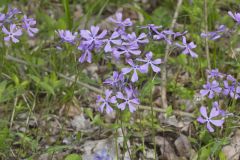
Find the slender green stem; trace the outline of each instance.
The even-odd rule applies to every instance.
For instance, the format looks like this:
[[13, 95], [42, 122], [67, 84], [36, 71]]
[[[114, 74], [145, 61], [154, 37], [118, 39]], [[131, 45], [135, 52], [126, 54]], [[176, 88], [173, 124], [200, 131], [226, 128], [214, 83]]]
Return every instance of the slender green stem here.
[[141, 135], [143, 150], [142, 148], [143, 154], [143, 160], [145, 160], [145, 139], [144, 135], [143, 128], [142, 118], [145, 118], [143, 116], [143, 112], [140, 112], [139, 115], [140, 123], [141, 127], [140, 125], [141, 132], [142, 134]]
[[[204, 13], [205, 27], [205, 33], [208, 33], [208, 11], [207, 4], [207, 0], [204, 0]], [[209, 71], [211, 68], [211, 64], [209, 52], [208, 39], [209, 38], [205, 37], [205, 50], [207, 58], [208, 67]]]
[[[154, 145], [154, 156], [156, 160], [157, 158], [156, 145], [155, 136], [154, 121], [154, 117], [153, 102], [152, 104], [153, 100], [152, 93], [153, 87], [152, 85], [150, 95], [150, 100], [151, 114], [151, 123], [152, 127], [151, 125], [152, 129], [152, 138]], [[153, 78], [153, 74], [151, 71], [151, 77], [150, 75], [151, 78], [149, 79], [152, 79], [152, 83], [153, 83], [155, 75]]]
[[[121, 116], [120, 122], [121, 126], [121, 129], [124, 141], [123, 139], [123, 153], [125, 153], [125, 145], [126, 143], [126, 147], [131, 160], [132, 160], [132, 158], [130, 150], [128, 146], [128, 142], [127, 144], [128, 140], [129, 139], [127, 139], [125, 134], [123, 125], [122, 116]], [[122, 115], [122, 112], [121, 114]]]

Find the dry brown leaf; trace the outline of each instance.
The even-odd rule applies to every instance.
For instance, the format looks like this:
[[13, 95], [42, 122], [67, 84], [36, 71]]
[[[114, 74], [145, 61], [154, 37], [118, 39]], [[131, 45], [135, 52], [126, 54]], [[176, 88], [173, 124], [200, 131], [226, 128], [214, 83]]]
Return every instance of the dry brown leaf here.
[[155, 139], [156, 144], [159, 146], [160, 146], [160, 150], [161, 154], [160, 159], [169, 160], [176, 160], [178, 159], [177, 155], [176, 155], [174, 150], [172, 146], [170, 145], [169, 141], [165, 138], [160, 136], [156, 136]]
[[185, 135], [181, 134], [180, 135], [177, 139], [176, 139], [174, 143], [178, 152], [181, 157], [185, 157], [189, 158], [191, 155], [191, 145], [188, 139]]

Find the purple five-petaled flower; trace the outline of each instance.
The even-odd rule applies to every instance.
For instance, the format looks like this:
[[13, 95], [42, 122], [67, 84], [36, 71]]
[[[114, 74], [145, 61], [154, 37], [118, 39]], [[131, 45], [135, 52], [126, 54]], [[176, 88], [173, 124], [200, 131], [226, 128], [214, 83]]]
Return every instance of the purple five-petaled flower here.
[[121, 73], [116, 72], [118, 71], [114, 71], [113, 74], [113, 76], [105, 80], [103, 83], [106, 84], [110, 85], [114, 88], [122, 88], [124, 84], [124, 75]]
[[105, 148], [95, 154], [93, 160], [112, 160], [112, 158], [108, 153], [106, 149]]
[[91, 46], [93, 45], [96, 49], [100, 48], [105, 40], [103, 39], [106, 35], [107, 34], [107, 30], [103, 30], [100, 34], [98, 34], [100, 29], [98, 26], [91, 26], [90, 28], [90, 32], [89, 30], [81, 30], [80, 33], [81, 37], [84, 39], [82, 43], [85, 45]]
[[72, 44], [74, 43], [77, 35], [77, 32], [73, 33], [71, 31], [67, 30], [58, 30], [57, 32], [62, 41], [62, 42], [66, 42]]
[[214, 40], [219, 39], [226, 30], [226, 27], [224, 25], [220, 25], [216, 31], [214, 31], [206, 33], [201, 33], [201, 37], [211, 39], [209, 40]]
[[183, 54], [190, 54], [191, 57], [196, 58], [199, 56], [194, 52], [191, 50], [197, 47], [196, 46], [194, 43], [194, 42], [187, 43], [186, 38], [184, 35], [182, 39], [182, 44], [180, 44], [176, 43], [177, 46], [183, 49], [184, 49], [183, 52]]
[[127, 59], [127, 63], [132, 67], [128, 68], [122, 68], [122, 72], [124, 75], [127, 74], [133, 70], [133, 73], [131, 79], [132, 82], [136, 82], [138, 80], [138, 76], [137, 71], [141, 71], [139, 72], [144, 73], [140, 68], [140, 66], [135, 64], [134, 63], [132, 59], [129, 59], [128, 61]]
[[133, 96], [133, 91], [131, 89], [125, 88], [125, 92], [127, 95], [128, 96], [124, 96], [122, 92], [118, 92], [116, 96], [119, 99], [123, 100], [123, 102], [119, 104], [118, 105], [117, 107], [122, 110], [125, 110], [127, 104], [128, 108], [129, 106], [129, 111], [132, 112], [136, 111], [136, 105], [139, 105], [140, 104], [138, 99], [137, 98]]
[[91, 50], [92, 50], [91, 46], [89, 46], [86, 44], [80, 44], [78, 47], [78, 49], [82, 51], [83, 52], [80, 58], [79, 57], [79, 62], [82, 63], [85, 61], [88, 61], [86, 62], [91, 63], [92, 59], [92, 55]]
[[106, 44], [104, 48], [104, 51], [107, 52], [112, 52], [113, 49], [112, 48], [111, 44], [114, 44], [119, 46], [120, 44], [121, 46], [122, 40], [120, 39], [116, 39], [121, 36], [120, 35], [119, 33], [115, 31], [116, 32], [113, 32], [109, 39], [107, 39], [105, 40]]
[[145, 33], [142, 33], [137, 37], [135, 32], [130, 33], [132, 34], [123, 35], [122, 38], [122, 39], [126, 41], [127, 42], [123, 42], [123, 45], [132, 45], [139, 46], [139, 44], [144, 44], [149, 43], [149, 39], [148, 41], [147, 36]]
[[207, 70], [208, 76], [207, 77], [208, 79], [213, 78], [223, 78], [224, 76], [224, 74], [220, 73], [218, 69], [213, 69], [211, 70]]
[[183, 31], [185, 32], [180, 33], [182, 32], [178, 32], [174, 33], [174, 39], [178, 38], [179, 37], [183, 36], [189, 32], [187, 31]]
[[223, 94], [225, 95], [229, 95], [233, 98], [238, 99], [240, 98], [240, 86], [237, 82], [236, 84], [236, 81], [228, 82], [230, 81], [226, 80], [222, 82], [224, 83], [224, 85]]
[[228, 11], [229, 16], [230, 16], [238, 23], [236, 24], [240, 24], [240, 13], [234, 13], [234, 14], [230, 11]]
[[212, 119], [214, 118], [220, 115], [220, 114], [219, 110], [215, 107], [212, 107], [209, 117], [207, 113], [207, 108], [203, 106], [200, 108], [200, 112], [202, 116], [199, 116], [197, 119], [197, 121], [203, 124], [203, 123], [207, 123], [207, 126], [206, 126], [209, 132], [214, 132], [214, 130], [211, 125], [212, 124], [218, 127], [221, 127], [223, 125], [224, 121], [223, 119], [218, 120]]
[[162, 60], [160, 59], [152, 60], [153, 54], [152, 56], [152, 52], [148, 52], [145, 56], [147, 57], [144, 59], [137, 58], [136, 60], [138, 61], [145, 62], [145, 64], [140, 66], [141, 71], [145, 73], [149, 72], [148, 71], [148, 66], [150, 65], [153, 71], [156, 73], [160, 72], [160, 68], [155, 65], [158, 65], [162, 63]]
[[157, 32], [157, 34], [153, 36], [153, 39], [158, 40], [162, 40], [162, 39], [167, 43], [170, 45], [172, 44], [172, 42], [168, 37], [168, 35], [174, 35], [174, 32], [170, 30], [164, 30], [160, 32]]
[[99, 94], [97, 98], [97, 103], [100, 105], [99, 110], [101, 112], [105, 111], [104, 110], [104, 107], [106, 107], [106, 113], [108, 114], [112, 112], [113, 110], [111, 106], [110, 107], [110, 103], [113, 104], [117, 103], [116, 98], [115, 96], [110, 97], [112, 93], [112, 91], [110, 90], [106, 90], [105, 93], [105, 98], [106, 99], [102, 98]]
[[28, 16], [24, 15], [22, 27], [27, 30], [29, 36], [32, 37], [38, 32], [38, 29], [37, 28], [33, 28], [33, 26], [37, 23], [35, 22], [37, 21], [32, 18], [28, 18], [26, 17]]
[[125, 27], [132, 26], [133, 23], [131, 22], [130, 18], [128, 18], [124, 20], [121, 18], [123, 17], [121, 12], [117, 12], [116, 15], [116, 19], [110, 18], [109, 20], [117, 25], [121, 30], [125, 30]]
[[135, 45], [121, 45], [123, 46], [119, 46], [113, 49], [113, 56], [117, 59], [121, 58], [120, 57], [120, 55], [124, 54], [125, 58], [127, 58], [127, 59], [131, 57], [131, 55], [137, 55], [137, 56], [141, 54], [141, 50], [139, 50], [139, 47]]
[[16, 39], [22, 35], [22, 30], [17, 28], [18, 27], [14, 24], [10, 24], [10, 29], [9, 31], [3, 26], [2, 30], [4, 34], [5, 32], [5, 34], [9, 36], [4, 37], [5, 42], [6, 41], [8, 41], [12, 40], [12, 42], [16, 43], [20, 42], [18, 41], [20, 40]]
[[159, 34], [158, 29], [162, 28], [162, 26], [157, 26], [154, 24], [149, 24], [145, 26], [141, 26], [140, 28], [144, 29], [145, 27], [148, 31], [148, 35], [157, 34], [158, 32]]
[[219, 83], [218, 82], [214, 80], [215, 81], [209, 82], [208, 80], [207, 84], [204, 84], [203, 87], [205, 89], [200, 90], [200, 94], [203, 96], [207, 96], [205, 95], [209, 94], [208, 96], [211, 100], [215, 95], [215, 93], [220, 93], [222, 89], [223, 88], [219, 87]]

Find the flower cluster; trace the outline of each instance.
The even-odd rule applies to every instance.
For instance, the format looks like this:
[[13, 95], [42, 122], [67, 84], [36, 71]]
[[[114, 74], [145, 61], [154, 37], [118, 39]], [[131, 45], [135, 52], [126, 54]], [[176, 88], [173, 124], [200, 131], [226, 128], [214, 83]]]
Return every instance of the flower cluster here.
[[227, 32], [227, 29], [225, 25], [221, 25], [216, 29], [218, 30], [206, 33], [201, 33], [201, 37], [206, 38], [210, 39], [208, 40], [213, 40], [213, 41], [218, 39], [222, 37], [223, 34]]
[[[121, 110], [128, 108], [130, 112], [134, 112], [136, 110], [136, 106], [140, 104], [139, 100], [137, 97], [137, 93], [136, 89], [133, 89], [134, 83], [138, 81], [139, 74], [146, 74], [150, 71], [149, 68], [157, 74], [161, 71], [159, 65], [163, 62], [160, 58], [154, 60], [152, 51], [144, 51], [144, 46], [150, 42], [150, 40], [160, 41], [162, 40], [168, 44], [178, 46], [183, 50], [183, 54], [188, 54], [195, 58], [198, 57], [196, 53], [191, 50], [197, 47], [193, 42], [187, 43], [185, 35], [186, 31], [182, 33], [169, 30], [159, 30], [163, 27], [152, 24], [141, 26], [139, 28], [148, 30], [148, 34], [142, 32], [138, 35], [134, 32], [128, 33], [126, 29], [134, 24], [129, 18], [123, 20], [123, 15], [119, 11], [116, 16], [109, 19], [110, 22], [114, 23], [115, 27], [113, 31], [102, 30], [97, 26], [91, 26], [89, 30], [80, 30], [80, 35], [77, 32], [73, 33], [68, 30], [58, 30], [57, 32], [62, 42], [76, 46], [76, 48], [82, 52], [82, 54], [79, 59], [80, 63], [86, 62], [91, 63], [92, 61], [92, 54], [97, 53], [104, 52], [105, 58], [111, 58], [116, 61], [124, 60], [124, 61], [128, 66], [124, 67], [119, 71], [114, 71], [112, 77], [105, 80], [104, 84], [108, 85], [112, 89], [105, 89], [105, 96], [98, 96], [97, 101], [100, 113], [105, 111], [110, 114], [113, 110], [113, 106], [115, 106]], [[173, 43], [178, 37], [182, 37], [182, 43]], [[126, 79], [130, 74], [130, 80]]]
[[[207, 76], [207, 83], [203, 85], [203, 89], [200, 90], [200, 94], [203, 96], [207, 96], [210, 100], [214, 99], [218, 99], [215, 97], [224, 96], [228, 96], [234, 99], [240, 99], [240, 83], [231, 75], [226, 75], [218, 71], [218, 69], [214, 69], [210, 70], [207, 70], [208, 75]], [[214, 132], [214, 130], [211, 125], [212, 124], [219, 127], [224, 123], [224, 118], [232, 114], [228, 113], [228, 115], [226, 111], [220, 109], [219, 105], [217, 101], [213, 101], [212, 107], [209, 117], [207, 114], [207, 108], [203, 106], [200, 108], [200, 112], [202, 116], [198, 117], [197, 121], [200, 123], [207, 123], [207, 128], [210, 132]], [[220, 120], [214, 119], [216, 118], [221, 118]]]
[[226, 75], [222, 73], [219, 72], [218, 69], [208, 70], [208, 78], [207, 83], [203, 85], [203, 89], [199, 91], [202, 96], [208, 96], [208, 98], [212, 99], [218, 95], [230, 96], [232, 98], [239, 99], [240, 97], [240, 83], [231, 75]]
[[19, 10], [15, 8], [14, 9], [9, 7], [7, 13], [0, 13], [0, 26], [2, 29], [3, 34], [4, 32], [4, 41], [9, 42], [7, 41], [11, 41], [14, 43], [18, 43], [19, 41], [19, 37], [23, 35], [23, 30], [25, 30], [30, 37], [33, 37], [38, 31], [38, 29], [34, 27], [36, 24], [36, 20], [32, 18], [28, 18], [26, 15], [22, 15], [22, 12]]

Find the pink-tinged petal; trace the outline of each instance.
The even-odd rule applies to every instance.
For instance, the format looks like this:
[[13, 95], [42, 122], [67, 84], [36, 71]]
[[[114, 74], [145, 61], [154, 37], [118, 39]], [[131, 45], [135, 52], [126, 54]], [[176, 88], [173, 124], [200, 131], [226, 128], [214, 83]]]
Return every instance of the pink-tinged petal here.
[[122, 68], [122, 70], [121, 70], [124, 75], [127, 74], [132, 71], [132, 68]]
[[119, 104], [117, 107], [122, 110], [124, 110], [126, 106], [126, 102], [122, 102], [124, 103]]
[[200, 111], [201, 115], [205, 118], [207, 119], [208, 118], [207, 111], [206, 107], [205, 106], [201, 106]]
[[206, 122], [205, 118], [204, 120], [200, 115], [197, 119], [198, 122], [203, 124], [204, 123]]
[[219, 127], [223, 125], [224, 121], [225, 120], [210, 120], [210, 122], [216, 126], [218, 126]]
[[214, 130], [209, 122], [207, 124], [207, 128], [209, 131], [210, 132], [214, 132]]
[[138, 76], [136, 71], [135, 68], [131, 79], [132, 82], [136, 82], [138, 80]]
[[9, 34], [9, 32], [3, 25], [2, 29], [3, 33], [8, 34]]
[[216, 107], [212, 107], [209, 118], [210, 118], [210, 119], [219, 115], [219, 111]]
[[152, 64], [151, 65], [151, 66], [154, 72], [156, 73], [160, 72], [160, 68]]
[[99, 30], [99, 27], [97, 26], [91, 26], [90, 29], [93, 37], [95, 37], [97, 34]]

